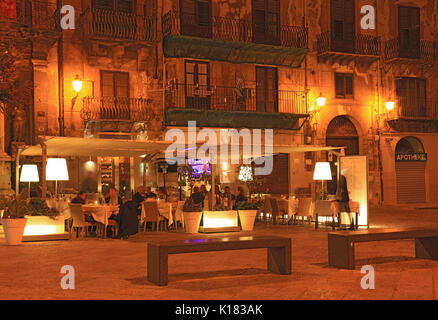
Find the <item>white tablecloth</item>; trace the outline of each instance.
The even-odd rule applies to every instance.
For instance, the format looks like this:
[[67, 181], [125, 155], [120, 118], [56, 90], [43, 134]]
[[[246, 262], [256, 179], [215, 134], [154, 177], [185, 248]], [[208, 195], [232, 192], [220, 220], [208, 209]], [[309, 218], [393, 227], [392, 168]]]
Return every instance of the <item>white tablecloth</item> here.
[[119, 206], [117, 205], [97, 205], [92, 204], [88, 205], [82, 205], [82, 208], [83, 212], [87, 212], [91, 213], [94, 219], [98, 222], [102, 223], [106, 226], [108, 223], [108, 219], [111, 215], [112, 214], [116, 214], [116, 216], [119, 212]]
[[60, 200], [53, 198], [49, 198], [51, 199], [46, 199], [46, 203], [49, 208], [57, 210], [64, 218], [64, 219], [68, 219], [71, 218], [71, 214], [69, 206], [69, 202], [66, 200]]
[[[173, 222], [172, 205], [172, 204], [163, 200], [158, 200], [157, 203], [159, 214], [164, 217], [168, 220], [168, 224], [169, 226], [174, 223]], [[141, 221], [143, 222], [146, 216], [146, 214], [144, 206], [142, 205]]]

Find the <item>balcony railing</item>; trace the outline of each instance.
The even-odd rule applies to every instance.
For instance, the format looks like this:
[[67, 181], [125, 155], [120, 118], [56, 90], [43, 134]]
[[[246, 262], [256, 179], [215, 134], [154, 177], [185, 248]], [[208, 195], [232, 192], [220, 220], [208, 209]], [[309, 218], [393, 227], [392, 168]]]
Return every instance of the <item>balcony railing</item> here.
[[149, 17], [133, 14], [118, 12], [110, 10], [92, 9], [89, 8], [83, 12], [79, 19], [79, 27], [85, 37], [90, 37], [106, 39], [138, 41], [145, 41], [152, 42], [157, 41], [157, 23], [156, 17], [151, 16]]
[[163, 35], [183, 35], [227, 41], [276, 45], [287, 47], [304, 48], [308, 48], [308, 31], [306, 27], [281, 25], [279, 26], [267, 26], [264, 30], [260, 31], [249, 21], [241, 19], [235, 19], [223, 17], [211, 17], [211, 21], [202, 25], [197, 22], [195, 15], [182, 14], [176, 11], [170, 11], [162, 17]]
[[21, 1], [17, 1], [17, 19], [22, 26], [32, 29], [43, 31], [60, 31], [60, 15], [56, 3], [52, 3], [40, 1], [28, 0]]
[[330, 52], [335, 52], [355, 54], [359, 55], [376, 56], [380, 56], [380, 47], [381, 45], [380, 38], [374, 36], [362, 34], [355, 34], [351, 40], [339, 40], [337, 36], [334, 32], [328, 31], [318, 35], [317, 40], [317, 46], [318, 54], [322, 54]]
[[438, 120], [438, 99], [429, 99], [414, 97], [396, 96], [396, 103], [397, 113], [400, 118], [421, 119], [433, 119]]
[[81, 111], [81, 118], [86, 121], [95, 120], [131, 121], [150, 121], [156, 116], [150, 100], [142, 98], [112, 97], [83, 97], [83, 107]]
[[305, 96], [303, 91], [271, 90], [265, 90], [253, 88], [245, 88], [241, 89], [233, 87], [211, 86], [196, 86], [192, 85], [178, 84], [166, 90], [166, 98], [165, 102], [167, 108], [183, 108], [207, 110], [226, 111], [259, 112], [278, 112], [298, 114], [307, 114]]
[[438, 61], [438, 42], [434, 41], [425, 40], [421, 40], [416, 43], [414, 42], [409, 42], [401, 41], [399, 37], [385, 42], [385, 59], [389, 60], [396, 58], [419, 59], [427, 60]]

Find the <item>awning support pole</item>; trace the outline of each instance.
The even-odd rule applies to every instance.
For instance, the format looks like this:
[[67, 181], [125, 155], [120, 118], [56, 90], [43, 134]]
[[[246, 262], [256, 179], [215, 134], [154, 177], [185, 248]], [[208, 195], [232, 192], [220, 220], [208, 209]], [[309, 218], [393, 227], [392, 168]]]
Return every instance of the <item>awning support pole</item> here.
[[21, 152], [23, 151], [23, 147], [19, 146], [21, 147], [18, 147], [18, 151], [16, 156], [15, 167], [15, 193], [17, 197], [19, 193], [19, 176], [20, 160]]
[[46, 199], [47, 189], [46, 173], [47, 157], [47, 147], [43, 138], [40, 138], [39, 141], [42, 151], [42, 175], [41, 179], [42, 183], [42, 194], [41, 196], [44, 201]]

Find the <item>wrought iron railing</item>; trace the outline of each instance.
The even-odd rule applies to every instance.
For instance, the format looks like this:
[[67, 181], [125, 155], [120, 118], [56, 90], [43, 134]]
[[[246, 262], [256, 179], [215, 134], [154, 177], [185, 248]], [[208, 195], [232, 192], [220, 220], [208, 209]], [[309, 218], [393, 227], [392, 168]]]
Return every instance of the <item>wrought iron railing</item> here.
[[399, 37], [385, 42], [385, 59], [389, 60], [396, 58], [419, 59], [438, 61], [438, 41], [423, 40], [419, 40], [418, 42], [409, 42], [401, 41]]
[[95, 120], [133, 121], [151, 121], [156, 115], [152, 104], [149, 99], [139, 98], [115, 97], [85, 97], [81, 100], [83, 101], [83, 106], [80, 113], [82, 119], [86, 121]]
[[163, 29], [163, 35], [182, 35], [219, 40], [238, 42], [268, 44], [288, 47], [303, 48], [308, 48], [308, 31], [307, 27], [280, 25], [273, 27], [268, 26], [262, 31], [248, 20], [213, 16], [209, 22], [204, 24], [199, 24], [194, 15], [181, 14], [177, 11], [170, 11], [162, 17]]
[[145, 41], [152, 42], [157, 41], [157, 20], [155, 16], [144, 16], [114, 11], [110, 10], [92, 9], [88, 8], [80, 16], [78, 25], [84, 37], [92, 37], [108, 39], [115, 39], [137, 41]]
[[60, 14], [57, 8], [56, 2], [50, 2], [30, 0], [22, 0], [16, 2], [17, 10], [17, 19], [19, 23], [23, 26], [28, 28], [33, 29], [44, 31], [60, 31]]
[[200, 86], [181, 84], [177, 84], [166, 89], [165, 104], [167, 108], [183, 108], [207, 110], [226, 111], [259, 112], [278, 112], [298, 114], [306, 114], [306, 95], [301, 91], [275, 90], [271, 90], [251, 88], [243, 88], [216, 86]]
[[380, 52], [381, 42], [379, 37], [372, 36], [363, 34], [355, 34], [351, 40], [338, 40], [336, 34], [330, 31], [322, 33], [317, 36], [317, 48], [318, 54], [322, 54], [330, 52], [338, 52], [355, 54], [360, 55], [375, 56], [379, 56]]
[[397, 113], [400, 118], [407, 118], [416, 119], [420, 118], [427, 119], [438, 119], [438, 99], [429, 99], [416, 97], [396, 96], [396, 107]]

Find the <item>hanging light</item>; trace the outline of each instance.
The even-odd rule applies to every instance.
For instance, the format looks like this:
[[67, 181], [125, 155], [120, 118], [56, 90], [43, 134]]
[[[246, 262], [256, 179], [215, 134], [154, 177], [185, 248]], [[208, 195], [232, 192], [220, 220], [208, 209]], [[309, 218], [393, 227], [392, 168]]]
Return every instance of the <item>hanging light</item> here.
[[250, 166], [241, 166], [239, 171], [239, 175], [238, 179], [241, 181], [252, 181], [253, 179], [252, 167]]
[[78, 93], [82, 90], [83, 83], [81, 79], [80, 81], [79, 75], [76, 75], [75, 79], [73, 81], [73, 90]]
[[322, 96], [321, 92], [320, 95], [316, 100], [318, 106], [320, 107], [324, 107], [326, 103], [326, 98]]

